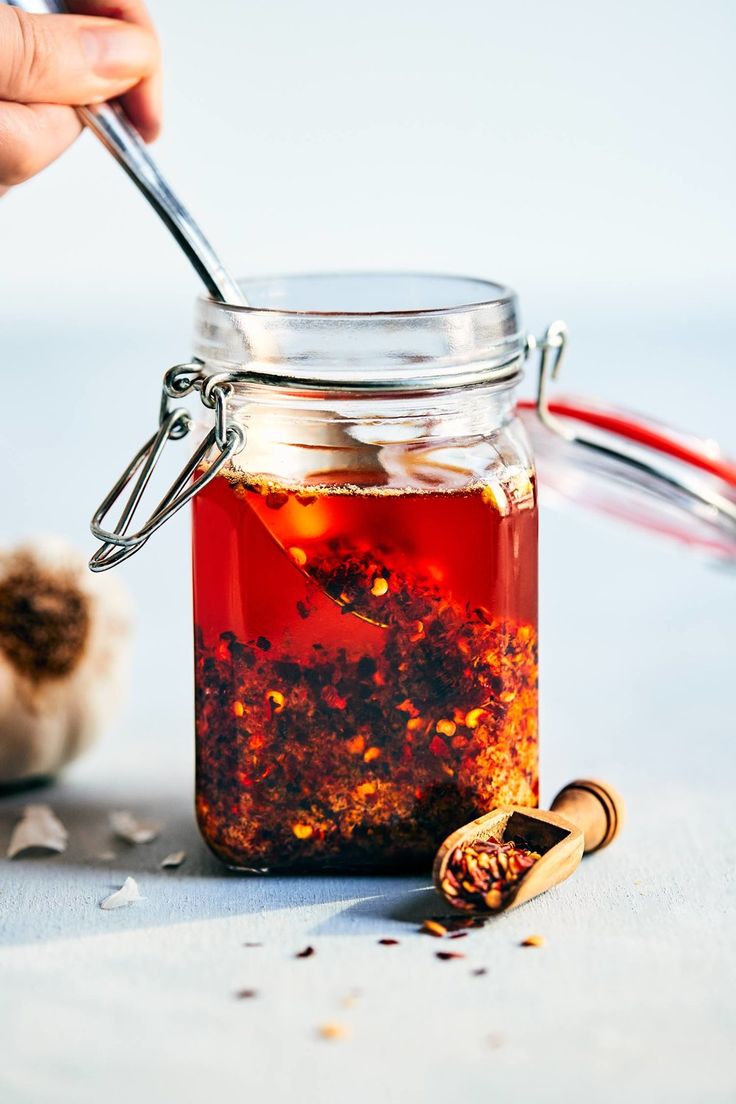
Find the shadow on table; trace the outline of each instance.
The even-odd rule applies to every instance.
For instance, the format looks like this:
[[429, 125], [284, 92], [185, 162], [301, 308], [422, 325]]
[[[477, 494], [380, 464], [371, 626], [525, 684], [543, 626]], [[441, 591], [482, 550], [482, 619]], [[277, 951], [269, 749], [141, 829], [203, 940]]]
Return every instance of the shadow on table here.
[[[117, 786], [107, 791], [63, 782], [43, 789], [0, 795], [0, 876], [3, 904], [0, 914], [0, 946], [33, 943], [243, 915], [255, 920], [275, 911], [349, 901], [346, 908], [306, 929], [309, 934], [354, 935], [391, 920], [415, 924], [426, 916], [433, 893], [425, 876], [335, 875], [289, 876], [244, 874], [228, 870], [211, 854], [199, 836], [190, 796], [176, 790], [130, 797]], [[64, 854], [26, 854], [11, 861], [4, 858], [13, 827], [26, 803], [49, 803], [69, 832], [69, 844]], [[164, 826], [153, 843], [131, 846], [113, 836], [109, 823], [110, 811], [123, 808], [142, 818], [156, 820]], [[129, 876], [135, 877], [146, 902], [110, 913], [99, 909], [99, 903]], [[161, 861], [168, 853], [185, 850], [185, 862], [176, 869], [161, 869]]]
[[[315, 926], [313, 934], [338, 935], [365, 934], [366, 930], [381, 924], [386, 925], [387, 921], [403, 923], [415, 929], [430, 917], [447, 916], [448, 910], [436, 893], [427, 877], [413, 876], [394, 876], [369, 879], [357, 876], [352, 883], [368, 892], [361, 900], [355, 901], [339, 912]], [[360, 895], [357, 890], [352, 896]]]

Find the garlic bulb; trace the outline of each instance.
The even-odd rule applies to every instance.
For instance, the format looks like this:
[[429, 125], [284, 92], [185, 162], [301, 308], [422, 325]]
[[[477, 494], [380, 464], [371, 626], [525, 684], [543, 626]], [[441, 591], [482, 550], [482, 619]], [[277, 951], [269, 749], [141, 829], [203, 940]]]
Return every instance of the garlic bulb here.
[[116, 712], [126, 683], [131, 625], [129, 600], [117, 580], [90, 574], [84, 557], [60, 540], [50, 538], [0, 552], [0, 784], [54, 774], [89, 745]]

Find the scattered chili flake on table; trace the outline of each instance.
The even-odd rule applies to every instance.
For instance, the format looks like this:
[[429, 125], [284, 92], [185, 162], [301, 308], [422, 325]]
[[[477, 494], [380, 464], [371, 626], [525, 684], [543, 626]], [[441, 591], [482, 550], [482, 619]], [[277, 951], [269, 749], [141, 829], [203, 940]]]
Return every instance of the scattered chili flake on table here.
[[389, 938], [383, 938], [378, 940], [378, 944], [388, 946], [398, 945], [399, 941], [397, 939]]
[[316, 953], [314, 947], [308, 946], [302, 950], [295, 955], [295, 957], [300, 958], [306, 958], [311, 956]]
[[258, 995], [258, 991], [254, 989], [241, 989], [236, 995], [238, 999], [249, 999], [254, 998]]
[[522, 940], [520, 945], [524, 947], [540, 947], [544, 945], [545, 941], [541, 935], [531, 935]]
[[481, 968], [476, 968], [471, 971], [472, 976], [478, 977], [479, 976], [483, 976], [487, 975], [488, 971], [487, 967], [479, 967]]
[[470, 910], [499, 910], [514, 892], [519, 882], [539, 858], [541, 854], [516, 845], [513, 841], [502, 842], [494, 838], [484, 839], [473, 839], [455, 848], [449, 858], [441, 884], [442, 891], [456, 908]]
[[483, 486], [422, 490], [377, 486], [279, 485], [265, 477], [225, 468], [195, 499], [195, 580], [197, 732], [197, 814], [204, 837], [218, 856], [233, 867], [260, 870], [417, 870], [429, 865], [439, 841], [458, 825], [502, 804], [537, 805], [537, 692], [535, 547], [536, 519], [532, 486], [517, 504], [512, 487], [504, 511], [483, 497]]
[[445, 961], [455, 959], [462, 959], [466, 957], [463, 953], [447, 951], [437, 951], [434, 955], [439, 959]]

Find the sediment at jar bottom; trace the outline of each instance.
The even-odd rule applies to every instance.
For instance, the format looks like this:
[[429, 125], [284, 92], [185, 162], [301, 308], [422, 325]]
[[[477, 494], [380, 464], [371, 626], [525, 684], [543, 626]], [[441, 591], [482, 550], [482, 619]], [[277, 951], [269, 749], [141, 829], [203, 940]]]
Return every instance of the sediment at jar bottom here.
[[255, 869], [410, 869], [428, 865], [440, 841], [454, 828], [498, 804], [537, 804], [536, 516], [528, 509], [501, 517], [481, 487], [452, 494], [347, 495], [306, 487], [278, 490], [217, 478], [200, 494], [195, 515], [195, 576], [197, 732], [197, 812], [202, 832], [215, 853], [232, 866]]

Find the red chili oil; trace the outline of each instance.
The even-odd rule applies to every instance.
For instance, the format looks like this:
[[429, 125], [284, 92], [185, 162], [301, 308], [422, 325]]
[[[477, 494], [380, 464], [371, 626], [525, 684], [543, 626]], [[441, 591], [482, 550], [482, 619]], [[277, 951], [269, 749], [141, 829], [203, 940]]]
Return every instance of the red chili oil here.
[[427, 867], [440, 843], [452, 829], [500, 804], [538, 804], [536, 615], [537, 609], [537, 521], [534, 488], [514, 500], [480, 484], [457, 490], [408, 490], [340, 483], [286, 486], [231, 472], [219, 475], [194, 499], [194, 593], [196, 636], [197, 809], [203, 835], [216, 854], [231, 866], [254, 870], [404, 870]]

